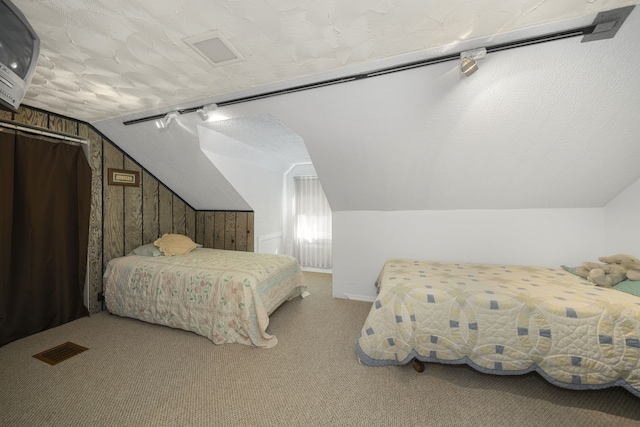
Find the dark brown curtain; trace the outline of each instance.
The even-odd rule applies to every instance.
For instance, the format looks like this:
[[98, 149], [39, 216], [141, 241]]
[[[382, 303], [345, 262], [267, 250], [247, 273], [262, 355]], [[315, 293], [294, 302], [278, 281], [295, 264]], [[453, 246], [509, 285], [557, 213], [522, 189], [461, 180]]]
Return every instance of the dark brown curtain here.
[[88, 315], [83, 299], [87, 259], [91, 182], [91, 171], [82, 148], [74, 145], [43, 140], [4, 130], [0, 134], [0, 346], [21, 338]]

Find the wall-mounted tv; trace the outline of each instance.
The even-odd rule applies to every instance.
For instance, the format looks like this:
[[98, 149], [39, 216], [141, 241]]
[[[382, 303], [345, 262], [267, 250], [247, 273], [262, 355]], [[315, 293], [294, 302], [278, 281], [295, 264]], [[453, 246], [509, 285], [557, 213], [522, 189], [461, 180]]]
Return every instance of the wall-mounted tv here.
[[36, 33], [20, 10], [8, 0], [0, 0], [0, 109], [16, 112], [25, 95], [36, 68], [40, 45], [40, 41]]

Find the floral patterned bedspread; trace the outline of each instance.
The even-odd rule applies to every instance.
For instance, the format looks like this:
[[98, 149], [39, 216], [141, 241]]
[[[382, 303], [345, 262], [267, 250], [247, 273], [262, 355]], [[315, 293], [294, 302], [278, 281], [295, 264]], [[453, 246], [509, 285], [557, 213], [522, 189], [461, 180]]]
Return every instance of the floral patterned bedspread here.
[[186, 255], [149, 257], [133, 255], [109, 260], [104, 276], [104, 291], [106, 307], [113, 314], [191, 331], [208, 338], [216, 344], [237, 343], [269, 348], [277, 345], [277, 338], [266, 332], [270, 314], [285, 301], [300, 295], [305, 289], [304, 277], [298, 262], [291, 256], [198, 248]]
[[356, 342], [356, 352], [363, 363], [373, 366], [406, 364], [414, 358], [424, 361], [446, 363], [465, 363], [482, 372], [497, 374], [521, 374], [535, 370], [550, 382], [565, 388], [592, 389], [621, 385], [640, 398], [640, 297], [615, 290], [597, 287], [561, 268], [553, 268], [444, 263], [398, 259], [391, 259], [386, 262], [378, 280], [379, 292]]

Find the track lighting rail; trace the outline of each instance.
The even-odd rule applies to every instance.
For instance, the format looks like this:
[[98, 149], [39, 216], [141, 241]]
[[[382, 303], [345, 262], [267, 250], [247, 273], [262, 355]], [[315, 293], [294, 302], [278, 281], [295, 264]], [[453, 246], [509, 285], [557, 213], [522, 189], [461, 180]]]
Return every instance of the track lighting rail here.
[[[549, 34], [485, 47], [488, 53], [523, 47], [580, 36], [585, 36], [582, 41], [588, 41], [613, 37], [626, 18], [631, 12], [635, 6], [629, 6], [609, 11], [599, 13], [595, 19], [593, 24], [573, 29]], [[397, 65], [376, 70], [370, 72], [352, 75], [284, 89], [276, 90], [254, 95], [216, 102], [217, 108], [292, 93], [328, 86], [350, 82], [426, 66], [453, 60], [459, 60], [462, 51], [441, 56]], [[164, 113], [122, 122], [125, 126], [164, 118], [167, 113]], [[209, 104], [180, 110], [173, 110], [181, 114], [188, 114], [202, 109]]]

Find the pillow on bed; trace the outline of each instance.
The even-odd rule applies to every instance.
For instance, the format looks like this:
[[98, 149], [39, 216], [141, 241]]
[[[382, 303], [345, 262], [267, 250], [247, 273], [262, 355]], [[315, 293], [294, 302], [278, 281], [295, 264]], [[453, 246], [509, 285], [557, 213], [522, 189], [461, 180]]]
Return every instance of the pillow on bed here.
[[154, 243], [164, 255], [168, 256], [183, 255], [193, 251], [197, 246], [189, 237], [178, 234], [164, 234], [161, 238], [157, 239]]
[[627, 279], [613, 286], [614, 289], [634, 295], [640, 296], [640, 281], [633, 281]]
[[[640, 281], [633, 281], [627, 279], [613, 286], [612, 288], [620, 291], [628, 293], [633, 295], [640, 296]], [[567, 271], [573, 274], [577, 275], [576, 268], [572, 267], [568, 267], [563, 265], [562, 268]]]
[[163, 256], [162, 252], [160, 252], [159, 248], [152, 243], [148, 244], [139, 246], [129, 253], [127, 256], [135, 255], [153, 257], [159, 256]]
[[566, 271], [572, 274], [580, 276], [577, 273], [577, 267], [569, 267], [564, 265], [560, 266]]

